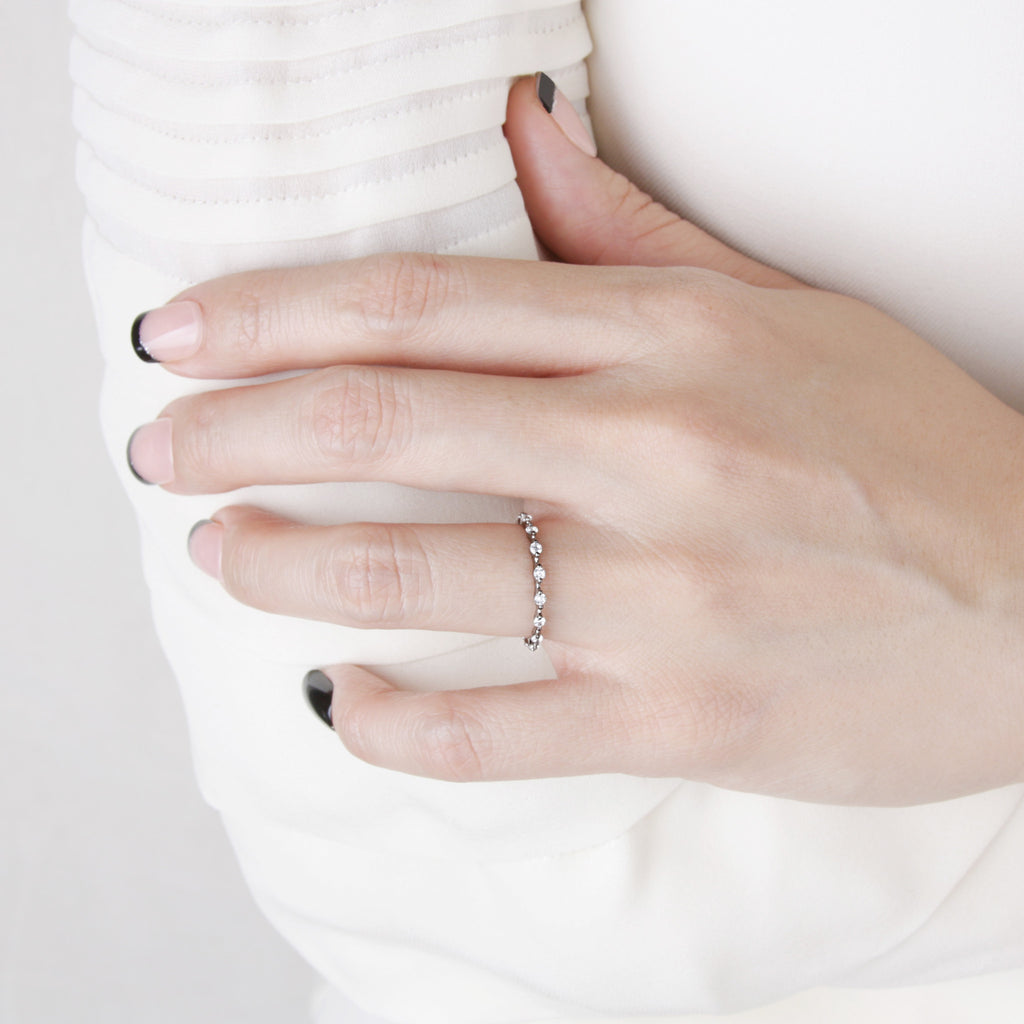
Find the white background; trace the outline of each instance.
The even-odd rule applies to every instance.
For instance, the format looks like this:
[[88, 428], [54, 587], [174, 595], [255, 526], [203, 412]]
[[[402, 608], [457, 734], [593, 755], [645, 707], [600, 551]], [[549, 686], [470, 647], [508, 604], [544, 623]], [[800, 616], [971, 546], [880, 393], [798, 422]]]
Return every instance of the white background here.
[[69, 37], [63, 2], [3, 0], [0, 10], [0, 94], [3, 140], [0, 162], [0, 303], [3, 359], [0, 369], [0, 581], [0, 1023], [5, 1024], [222, 1024], [303, 1021], [312, 974], [270, 929], [248, 897], [215, 814], [202, 804], [195, 786], [177, 691], [153, 635], [138, 559], [135, 522], [102, 448], [97, 418], [100, 360], [78, 255], [82, 208], [74, 183], [66, 56]]

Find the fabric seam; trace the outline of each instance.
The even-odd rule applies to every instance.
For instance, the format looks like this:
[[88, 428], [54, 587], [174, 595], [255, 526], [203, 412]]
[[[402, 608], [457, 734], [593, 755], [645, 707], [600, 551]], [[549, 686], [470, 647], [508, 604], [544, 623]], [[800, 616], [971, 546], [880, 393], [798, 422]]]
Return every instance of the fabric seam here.
[[[481, 43], [505, 37], [535, 38], [554, 34], [585, 21], [580, 13], [557, 24], [538, 28], [528, 28], [524, 31], [511, 27], [467, 38], [436, 43], [409, 53], [392, 54], [346, 68], [334, 70], [323, 74], [307, 77], [283, 77], [280, 84], [295, 85], [310, 85], [359, 73], [400, 61], [408, 62], [446, 51], [453, 52], [462, 47], [471, 47]], [[176, 76], [131, 64], [79, 36], [83, 43], [106, 60], [120, 62], [153, 79], [173, 85], [208, 88], [212, 85], [210, 80]], [[260, 86], [268, 84], [258, 77], [233, 77], [230, 84], [237, 86]], [[339, 55], [331, 54], [303, 60], [316, 60]], [[230, 65], [237, 62], [224, 61], [219, 63]], [[352, 50], [338, 51], [345, 54]]]
[[[276, 137], [269, 133], [233, 138], [205, 138], [200, 135], [177, 134], [147, 122], [144, 115], [129, 111], [116, 111], [104, 104], [85, 87], [78, 86], [97, 106], [114, 117], [123, 117], [132, 121], [143, 130], [170, 140], [200, 144], [224, 146], [265, 142], [285, 144], [296, 141], [308, 141], [338, 135], [351, 129], [402, 117], [410, 117], [451, 106], [464, 100], [469, 101], [488, 93], [501, 91], [504, 87], [506, 79], [502, 78], [485, 87], [481, 86], [468, 91], [455, 94], [449, 92], [443, 97], [434, 99], [429, 103], [419, 103], [413, 102], [387, 113], [352, 121], [321, 131], [291, 132], [285, 137]], [[327, 117], [344, 117], [342, 112]], [[281, 128], [280, 124], [269, 127]]]
[[212, 199], [184, 197], [161, 189], [119, 172], [104, 162], [91, 146], [83, 142], [84, 146], [95, 161], [113, 178], [140, 188], [150, 195], [183, 205], [212, 207], [252, 207], [274, 203], [315, 205], [325, 200], [396, 182], [446, 167], [453, 167], [492, 151], [505, 148], [505, 141], [503, 137], [497, 140], [475, 148], [457, 156], [418, 165], [410, 170], [369, 181], [358, 182], [330, 192], [321, 192], [314, 196], [280, 195], [248, 198]]

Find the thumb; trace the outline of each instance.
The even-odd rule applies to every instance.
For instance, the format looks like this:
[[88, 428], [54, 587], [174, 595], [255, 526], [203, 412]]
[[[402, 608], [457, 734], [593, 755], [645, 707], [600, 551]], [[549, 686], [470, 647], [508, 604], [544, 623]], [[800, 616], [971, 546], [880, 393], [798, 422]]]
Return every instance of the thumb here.
[[505, 127], [526, 209], [538, 237], [558, 259], [579, 264], [673, 266], [693, 266], [714, 270], [761, 287], [801, 287], [797, 280], [739, 253], [664, 207], [595, 156], [593, 144], [572, 104], [544, 74], [516, 81], [510, 92]]

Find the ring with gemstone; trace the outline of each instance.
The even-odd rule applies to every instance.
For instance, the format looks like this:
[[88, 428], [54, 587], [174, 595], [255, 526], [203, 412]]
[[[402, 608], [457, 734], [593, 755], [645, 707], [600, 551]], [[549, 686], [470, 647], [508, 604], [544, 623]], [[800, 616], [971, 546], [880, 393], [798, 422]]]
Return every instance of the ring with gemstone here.
[[517, 518], [516, 523], [523, 527], [529, 541], [529, 550], [533, 563], [532, 571], [535, 591], [533, 600], [534, 606], [533, 633], [523, 639], [525, 644], [531, 651], [537, 651], [543, 641], [542, 632], [546, 619], [543, 613], [547, 598], [541, 586], [546, 576], [546, 571], [539, 561], [543, 548], [538, 538], [538, 528], [534, 523], [531, 515], [522, 512]]

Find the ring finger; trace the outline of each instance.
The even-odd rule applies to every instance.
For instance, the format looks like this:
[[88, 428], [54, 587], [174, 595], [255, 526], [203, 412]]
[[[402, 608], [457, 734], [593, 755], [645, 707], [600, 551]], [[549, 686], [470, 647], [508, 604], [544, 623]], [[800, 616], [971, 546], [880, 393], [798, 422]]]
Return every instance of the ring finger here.
[[[594, 619], [585, 599], [597, 589], [586, 564], [572, 565], [573, 540], [579, 529], [543, 524], [538, 558], [545, 573], [536, 582], [528, 538], [520, 525], [474, 524], [459, 525], [361, 523], [326, 527], [301, 525], [250, 507], [232, 506], [217, 513], [215, 520], [198, 524], [190, 538], [190, 552], [199, 566], [221, 580], [227, 591], [246, 604], [275, 613], [328, 621], [358, 628], [442, 630], [500, 636], [529, 635], [540, 628], [546, 638], [579, 643], [582, 624]], [[574, 598], [561, 602], [570, 580]], [[548, 557], [551, 550], [557, 555], [552, 572]], [[555, 540], [545, 551], [545, 537]]]

